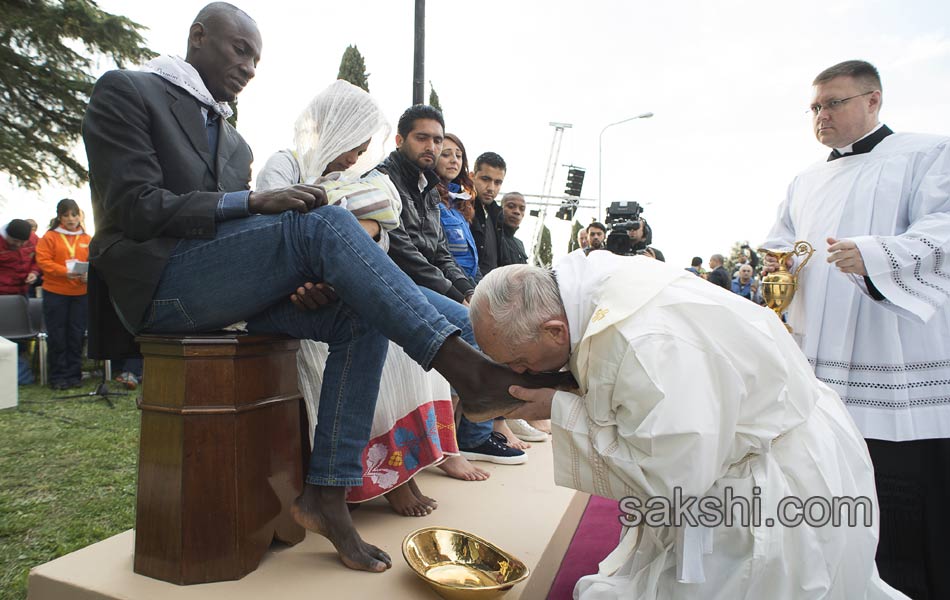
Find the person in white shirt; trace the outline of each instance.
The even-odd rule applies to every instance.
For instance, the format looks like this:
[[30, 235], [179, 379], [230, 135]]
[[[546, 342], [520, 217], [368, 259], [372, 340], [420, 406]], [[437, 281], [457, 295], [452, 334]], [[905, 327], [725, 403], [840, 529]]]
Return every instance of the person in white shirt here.
[[[950, 598], [950, 581], [943, 572], [950, 561], [950, 515], [946, 505], [950, 492], [950, 270], [945, 263], [950, 249], [950, 137], [893, 132], [878, 119], [883, 99], [878, 71], [865, 61], [849, 61], [829, 67], [815, 78], [810, 110], [815, 137], [832, 151], [828, 158], [804, 170], [792, 182], [764, 247], [788, 247], [797, 240], [807, 240], [815, 249], [815, 255], [798, 276], [799, 291], [787, 312], [788, 323], [800, 337], [801, 347], [819, 379], [839, 393], [867, 443], [874, 466], [882, 516], [877, 560], [882, 578], [914, 598]], [[772, 258], [763, 263], [764, 274], [778, 267]]]
[[[728, 507], [719, 515], [735, 515], [730, 496], [760, 500], [760, 517], [730, 522], [675, 520], [670, 512], [626, 530], [617, 548], [600, 566], [600, 573], [579, 580], [574, 598], [597, 600], [612, 598], [768, 598], [772, 600], [905, 598], [879, 579], [874, 562], [877, 539], [876, 502], [871, 464], [863, 440], [837, 395], [818, 380], [776, 314], [680, 269], [651, 259], [595, 252], [587, 256], [574, 252], [560, 262], [555, 272], [522, 264], [496, 269], [482, 280], [473, 298], [470, 312], [478, 344], [490, 357], [520, 373], [553, 371], [568, 365], [580, 388], [575, 392], [510, 387], [510, 394], [526, 402], [507, 414], [514, 418], [552, 418], [556, 483], [620, 501], [622, 507], [649, 507], [678, 497], [708, 500]], [[849, 497], [863, 500], [863, 518], [837, 527], [818, 523], [786, 527], [795, 510], [781, 507], [784, 498], [818, 501]]]

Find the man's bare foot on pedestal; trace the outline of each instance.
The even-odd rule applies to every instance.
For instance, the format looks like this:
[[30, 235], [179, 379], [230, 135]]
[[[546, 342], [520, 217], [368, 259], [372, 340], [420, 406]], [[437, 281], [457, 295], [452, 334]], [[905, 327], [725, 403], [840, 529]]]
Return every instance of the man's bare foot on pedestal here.
[[493, 431], [500, 433], [506, 437], [508, 446], [520, 450], [525, 450], [531, 447], [530, 443], [524, 441], [517, 437], [507, 424], [506, 420], [502, 419], [496, 419], [493, 423]]
[[415, 517], [421, 517], [426, 516], [431, 513], [434, 507], [424, 501], [415, 494], [411, 486], [412, 480], [411, 480], [390, 491], [385, 494], [386, 499], [388, 500], [394, 511], [404, 516]]
[[538, 420], [528, 421], [528, 424], [537, 429], [545, 433], [552, 434], [551, 423], [550, 419], [544, 419], [542, 420]]
[[451, 477], [467, 481], [482, 481], [486, 480], [490, 477], [490, 473], [477, 467], [460, 455], [446, 457], [446, 460], [439, 464], [438, 467]]
[[414, 479], [410, 479], [407, 485], [412, 491], [416, 498], [432, 508], [434, 511], [438, 506], [438, 501], [423, 494]]
[[303, 493], [294, 502], [291, 508], [291, 514], [296, 522], [308, 530], [326, 537], [335, 547], [343, 563], [351, 569], [375, 572], [382, 572], [392, 567], [392, 560], [386, 552], [377, 547], [363, 541], [354, 526], [345, 502], [346, 487], [317, 486], [305, 483]]

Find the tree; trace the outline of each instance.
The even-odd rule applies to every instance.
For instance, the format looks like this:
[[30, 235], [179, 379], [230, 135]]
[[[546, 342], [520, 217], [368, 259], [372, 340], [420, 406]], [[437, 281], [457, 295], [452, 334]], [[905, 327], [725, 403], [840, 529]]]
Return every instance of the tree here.
[[579, 221], [575, 220], [572, 227], [569, 243], [568, 253], [572, 252], [581, 247], [577, 241], [577, 235], [579, 231], [584, 227]]
[[342, 56], [339, 72], [337, 78], [347, 81], [369, 92], [368, 78], [370, 74], [365, 71], [366, 67], [363, 57], [355, 45], [352, 45], [347, 47]]
[[444, 114], [444, 112], [440, 104], [439, 97], [433, 86], [430, 80], [430, 91], [429, 100], [428, 104], [438, 110]]
[[[119, 66], [141, 62], [153, 56], [139, 32], [144, 27], [124, 17], [101, 11], [92, 0], [0, 0], [0, 66], [0, 170], [9, 174], [20, 187], [37, 190], [45, 182], [56, 181], [78, 186], [88, 178], [87, 170], [69, 152], [81, 136], [81, 123], [95, 80], [90, 71], [97, 56], [108, 56]], [[80, 46], [86, 50], [86, 56], [74, 50]]]
[[553, 258], [552, 253], [552, 248], [551, 235], [550, 231], [545, 224], [542, 228], [540, 240], [536, 256], [535, 256], [533, 261], [535, 265], [547, 268], [551, 267]]

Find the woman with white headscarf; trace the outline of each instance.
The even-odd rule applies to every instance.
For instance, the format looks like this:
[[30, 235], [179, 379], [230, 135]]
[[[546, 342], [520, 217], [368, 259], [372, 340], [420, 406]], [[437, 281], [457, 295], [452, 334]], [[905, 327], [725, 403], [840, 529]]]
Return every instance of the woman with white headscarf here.
[[[256, 189], [265, 190], [301, 183], [314, 183], [326, 189], [329, 203], [339, 203], [349, 209], [382, 246], [389, 247], [385, 231], [397, 227], [400, 210], [399, 196], [386, 175], [370, 169], [379, 162], [391, 128], [376, 101], [364, 90], [339, 79], [314, 98], [295, 122], [294, 150], [283, 150], [273, 155], [258, 176]], [[421, 468], [442, 462], [448, 455], [458, 455], [449, 383], [434, 370], [427, 373], [394, 344], [390, 345], [382, 375], [370, 440], [363, 452], [364, 475], [362, 487], [348, 489], [347, 502], [362, 502], [384, 494], [396, 512], [408, 516], [425, 516], [438, 506], [434, 500], [423, 495], [412, 478]], [[298, 356], [298, 379], [306, 404], [311, 427], [315, 426], [323, 373], [328, 353], [327, 344], [302, 339]]]

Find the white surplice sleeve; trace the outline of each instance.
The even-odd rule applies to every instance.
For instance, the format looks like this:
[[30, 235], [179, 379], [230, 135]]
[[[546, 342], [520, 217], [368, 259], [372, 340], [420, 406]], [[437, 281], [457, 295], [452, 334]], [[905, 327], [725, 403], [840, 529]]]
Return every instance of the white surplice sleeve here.
[[895, 236], [862, 236], [850, 238], [857, 244], [872, 282], [885, 298], [881, 304], [901, 316], [924, 323], [950, 302], [950, 267], [947, 263], [950, 252], [950, 142], [944, 141], [920, 156], [914, 167], [907, 212], [909, 223], [905, 232]]
[[[615, 499], [633, 495], [643, 499], [653, 496], [672, 498], [673, 488], [680, 487], [684, 496], [701, 496], [720, 478], [736, 456], [742, 457], [748, 450], [735, 434], [740, 402], [746, 393], [741, 377], [724, 357], [671, 334], [663, 333], [640, 337], [624, 345], [625, 351], [618, 357], [592, 357], [586, 397], [558, 391], [552, 406], [556, 481], [560, 485]], [[594, 340], [592, 354], [600, 347], [618, 348], [617, 341]], [[612, 327], [596, 336], [621, 336]]]

